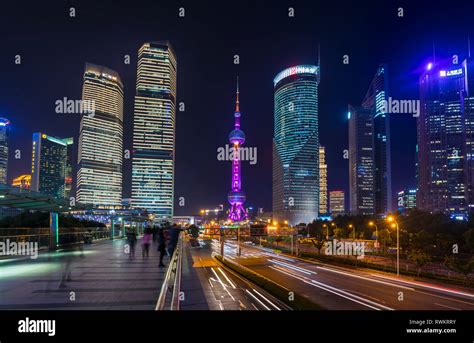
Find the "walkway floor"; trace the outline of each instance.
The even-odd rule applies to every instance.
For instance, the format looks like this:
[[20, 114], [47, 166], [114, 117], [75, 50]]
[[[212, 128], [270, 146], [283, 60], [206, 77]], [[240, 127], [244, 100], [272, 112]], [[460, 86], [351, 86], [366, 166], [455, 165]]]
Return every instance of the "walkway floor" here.
[[[31, 259], [16, 261], [0, 261], [0, 310], [13, 309], [96, 310], [154, 310], [166, 269], [158, 267], [158, 254], [156, 245], [150, 246], [150, 255], [147, 260], [142, 257], [141, 246], [138, 242], [134, 259], [129, 259], [129, 255], [125, 253], [125, 240], [115, 240], [95, 243], [81, 250], [41, 253], [36, 260]], [[165, 264], [169, 261], [166, 257]]]

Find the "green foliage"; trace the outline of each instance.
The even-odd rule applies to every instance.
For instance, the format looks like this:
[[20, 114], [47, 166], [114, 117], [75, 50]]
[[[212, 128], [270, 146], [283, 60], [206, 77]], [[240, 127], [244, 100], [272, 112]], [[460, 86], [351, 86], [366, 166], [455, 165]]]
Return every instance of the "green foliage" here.
[[418, 249], [414, 249], [413, 251], [412, 249], [408, 255], [408, 259], [416, 264], [418, 270], [417, 272], [418, 277], [419, 275], [422, 267], [431, 261], [431, 256], [426, 253], [422, 250]]

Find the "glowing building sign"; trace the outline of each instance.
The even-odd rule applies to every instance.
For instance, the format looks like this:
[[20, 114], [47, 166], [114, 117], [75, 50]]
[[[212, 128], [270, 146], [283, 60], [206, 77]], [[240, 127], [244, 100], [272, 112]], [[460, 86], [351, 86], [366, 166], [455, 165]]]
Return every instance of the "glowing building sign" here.
[[443, 77], [461, 75], [463, 74], [463, 69], [461, 68], [457, 68], [459, 69], [447, 70], [449, 71], [443, 70], [440, 71], [440, 76]]
[[300, 66], [296, 66], [288, 68], [277, 74], [273, 81], [275, 85], [283, 79], [290, 76], [298, 74], [312, 74], [317, 75], [318, 73], [318, 67], [313, 65], [298, 65]]

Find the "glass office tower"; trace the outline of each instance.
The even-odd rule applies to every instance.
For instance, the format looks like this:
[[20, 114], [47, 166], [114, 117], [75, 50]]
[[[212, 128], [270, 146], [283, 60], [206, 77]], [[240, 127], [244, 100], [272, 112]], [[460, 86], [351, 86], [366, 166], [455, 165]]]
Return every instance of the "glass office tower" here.
[[349, 197], [350, 213], [357, 215], [373, 215], [375, 212], [375, 192], [374, 153], [373, 148], [374, 144], [373, 133], [373, 118], [371, 110], [361, 107], [356, 107], [349, 105], [348, 113], [349, 125], [349, 186], [350, 192]]
[[177, 88], [177, 65], [176, 56], [169, 42], [155, 42], [145, 43], [139, 48], [134, 117], [132, 171], [132, 207], [145, 209], [156, 215], [157, 219], [171, 219], [173, 215], [174, 185], [175, 131], [176, 92]]
[[467, 58], [460, 64], [429, 63], [420, 78], [420, 115], [417, 119], [418, 157], [418, 190], [416, 199], [418, 208], [432, 212], [440, 212], [449, 213], [453, 218], [464, 219], [474, 206], [474, 165], [472, 160], [474, 152], [474, 96], [471, 91], [474, 86], [474, 65], [471, 58]]
[[32, 164], [31, 190], [40, 192], [54, 197], [60, 199], [65, 198], [67, 193], [67, 181], [71, 176], [68, 172], [68, 152], [72, 150], [67, 147], [73, 143], [73, 138], [67, 138], [63, 139], [47, 135], [43, 133], [33, 133]]
[[320, 178], [319, 203], [319, 214], [328, 214], [328, 204], [327, 181], [327, 165], [325, 161], [325, 147], [321, 146], [319, 148], [319, 174]]
[[122, 171], [123, 149], [123, 85], [118, 74], [114, 71], [102, 66], [87, 63], [85, 69], [84, 76], [82, 100], [94, 102], [95, 111], [93, 115], [84, 114], [81, 119], [78, 151], [77, 196], [77, 201], [82, 203], [95, 205], [101, 207], [120, 206], [122, 198]]
[[8, 164], [9, 140], [10, 125], [10, 121], [5, 118], [0, 118], [0, 183], [7, 184]]
[[290, 224], [308, 223], [318, 218], [319, 206], [319, 147], [318, 124], [318, 105], [319, 67], [312, 65], [299, 65], [284, 70], [274, 77], [274, 128], [273, 153], [273, 215], [276, 220], [288, 220]]
[[363, 107], [372, 111], [373, 121], [373, 140], [374, 162], [374, 181], [375, 213], [380, 214], [385, 214], [392, 211], [391, 167], [390, 127], [390, 114], [385, 112], [383, 102], [388, 101], [389, 95], [388, 88], [388, 73], [386, 64], [381, 64], [378, 68], [369, 88], [362, 105]]

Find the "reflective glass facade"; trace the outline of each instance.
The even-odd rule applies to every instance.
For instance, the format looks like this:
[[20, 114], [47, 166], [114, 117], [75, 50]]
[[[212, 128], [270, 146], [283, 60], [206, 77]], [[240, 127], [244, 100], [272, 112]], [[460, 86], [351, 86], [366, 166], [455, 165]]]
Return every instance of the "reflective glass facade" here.
[[375, 213], [375, 187], [374, 156], [373, 121], [372, 110], [360, 107], [349, 106], [348, 110], [349, 124], [349, 182], [350, 194], [349, 201], [351, 214], [362, 215], [371, 215]]
[[10, 121], [5, 118], [0, 118], [0, 183], [7, 183], [8, 163], [9, 141], [10, 125]]
[[465, 60], [460, 64], [431, 64], [420, 77], [420, 115], [417, 120], [418, 150], [418, 180], [417, 207], [426, 211], [448, 213], [458, 218], [463, 218], [474, 206], [473, 188], [474, 184], [473, 174], [474, 168], [472, 158], [474, 151], [474, 97], [471, 93], [474, 86], [474, 65], [471, 58]]
[[67, 138], [63, 139], [46, 135], [42, 133], [33, 133], [32, 165], [31, 190], [40, 192], [54, 197], [60, 199], [65, 198], [67, 194], [66, 180], [73, 176], [68, 173], [71, 169], [67, 162], [72, 158], [67, 154], [72, 150], [67, 147], [73, 144], [73, 138]]
[[317, 218], [319, 210], [319, 189], [320, 185], [319, 170], [318, 103], [319, 67], [312, 65], [301, 65], [286, 69], [278, 74], [274, 80], [274, 133], [273, 156], [273, 217], [278, 220], [288, 220], [290, 224], [307, 223]]
[[373, 129], [374, 175], [374, 181], [375, 213], [380, 214], [384, 214], [392, 211], [391, 167], [390, 138], [390, 115], [384, 108], [383, 102], [389, 99], [387, 65], [381, 64], [378, 68], [374, 77], [370, 85], [362, 106], [372, 111], [373, 121]]

